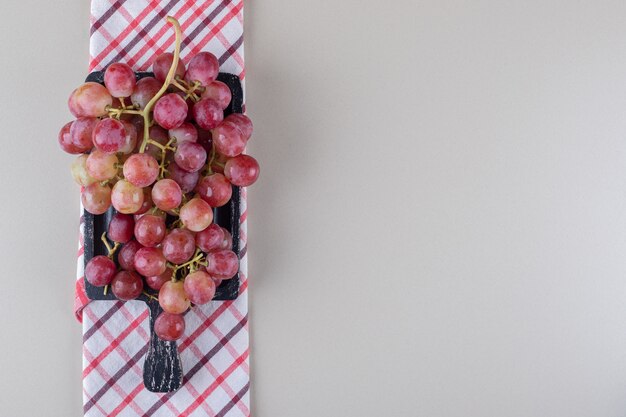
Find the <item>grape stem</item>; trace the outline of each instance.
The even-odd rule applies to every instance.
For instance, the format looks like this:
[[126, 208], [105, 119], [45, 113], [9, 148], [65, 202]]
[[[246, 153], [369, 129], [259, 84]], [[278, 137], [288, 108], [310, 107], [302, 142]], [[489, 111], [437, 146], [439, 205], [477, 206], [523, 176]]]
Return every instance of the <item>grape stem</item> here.
[[105, 246], [108, 252], [108, 257], [112, 259], [114, 255], [117, 250], [120, 246], [120, 242], [115, 242], [114, 246], [112, 248], [110, 245], [106, 236], [106, 232], [103, 232], [101, 239]]
[[154, 97], [148, 102], [143, 110], [144, 126], [144, 137], [139, 152], [144, 154], [149, 138], [149, 129], [151, 125], [150, 112], [156, 102], [167, 90], [174, 78], [180, 57], [180, 50], [182, 38], [182, 31], [179, 23], [173, 16], [168, 16], [167, 21], [174, 26], [175, 32], [175, 36], [174, 55], [171, 66], [169, 70], [163, 85]]
[[189, 274], [199, 269], [200, 266], [207, 266], [207, 262], [204, 254], [197, 248], [194, 256], [191, 260], [183, 264], [177, 265], [173, 265], [173, 269], [172, 278], [176, 277], [176, 272], [182, 269], [187, 268], [189, 269]]

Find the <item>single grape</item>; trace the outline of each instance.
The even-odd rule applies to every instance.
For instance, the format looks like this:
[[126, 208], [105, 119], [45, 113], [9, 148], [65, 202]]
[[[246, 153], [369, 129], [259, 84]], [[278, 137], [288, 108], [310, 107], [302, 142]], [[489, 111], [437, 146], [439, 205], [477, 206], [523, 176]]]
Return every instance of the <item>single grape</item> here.
[[212, 130], [212, 135], [213, 141], [216, 151], [223, 155], [230, 157], [234, 157], [242, 153], [246, 146], [246, 140], [244, 139], [242, 131], [233, 123], [225, 121]]
[[174, 160], [179, 167], [189, 172], [198, 172], [204, 167], [207, 158], [207, 154], [204, 148], [198, 143], [186, 141], [179, 144], [174, 155]]
[[224, 231], [224, 239], [222, 243], [221, 248], [224, 249], [232, 250], [233, 248], [233, 241], [232, 234], [227, 229], [223, 228], [222, 229], [223, 233]]
[[168, 135], [171, 140], [175, 138], [177, 145], [185, 141], [196, 142], [198, 138], [198, 133], [196, 127], [190, 123], [185, 122], [180, 126], [176, 128], [172, 129], [168, 131]]
[[213, 129], [221, 123], [224, 117], [222, 108], [215, 100], [204, 98], [199, 101], [193, 106], [192, 111], [194, 119], [198, 125], [203, 129], [207, 129], [208, 130]]
[[224, 174], [229, 181], [234, 185], [239, 186], [248, 186], [253, 184], [258, 178], [260, 170], [258, 162], [252, 157], [248, 155], [239, 155], [227, 161], [224, 168]]
[[147, 247], [153, 247], [161, 243], [166, 233], [166, 226], [164, 217], [151, 214], [145, 214], [136, 221], [134, 229], [135, 237], [140, 244]]
[[229, 158], [226, 156], [219, 153], [215, 153], [214, 157], [213, 162], [211, 165], [211, 170], [216, 173], [220, 173], [223, 174], [224, 172], [224, 168], [225, 164]]
[[158, 93], [162, 86], [162, 83], [157, 80], [153, 77], [146, 77], [137, 81], [134, 89], [131, 95], [131, 100], [132, 104], [136, 105], [143, 110], [150, 100]]
[[[164, 82], [171, 67], [173, 63], [174, 54], [170, 53], [163, 53], [156, 58], [152, 65], [152, 72], [155, 74], [155, 78], [162, 83]], [[185, 65], [180, 59], [175, 70], [175, 75], [181, 79], [183, 79], [185, 75]]]
[[153, 204], [151, 194], [151, 189], [147, 187], [143, 189], [143, 201], [142, 205], [138, 211], [133, 214], [137, 215], [141, 215], [145, 213], [153, 207]]
[[121, 268], [128, 271], [135, 271], [134, 263], [134, 259], [137, 251], [143, 247], [140, 243], [135, 240], [131, 240], [122, 246], [117, 255], [117, 260]]
[[126, 132], [125, 143], [120, 149], [119, 152], [126, 154], [132, 153], [136, 149], [138, 137], [137, 133], [137, 129], [135, 125], [130, 121], [125, 120], [121, 120]]
[[126, 301], [135, 299], [141, 295], [143, 290], [143, 282], [139, 275], [134, 272], [124, 271], [119, 271], [114, 277], [111, 284], [111, 289], [113, 293], [119, 300]]
[[99, 181], [105, 181], [117, 176], [117, 167], [118, 159], [116, 155], [107, 153], [97, 149], [96, 149], [90, 153], [87, 159], [86, 164], [87, 171], [91, 177]]
[[143, 276], [155, 276], [164, 273], [166, 269], [166, 260], [160, 248], [152, 247], [145, 247], [139, 249], [135, 255], [134, 262], [135, 270]]
[[173, 179], [163, 179], [158, 181], [153, 185], [152, 192], [152, 199], [156, 207], [166, 212], [176, 208], [181, 204], [182, 198], [182, 192], [180, 187]]
[[114, 242], [127, 243], [134, 237], [134, 229], [135, 223], [134, 218], [132, 215], [120, 213], [114, 213], [108, 226], [107, 237]]
[[112, 106], [112, 97], [106, 88], [99, 83], [91, 82], [87, 82], [76, 89], [72, 92], [68, 101], [68, 106], [71, 113], [76, 117], [101, 117], [107, 115], [107, 106]]
[[167, 268], [162, 274], [154, 276], [146, 277], [145, 278], [146, 283], [150, 288], [154, 290], [159, 291], [163, 284], [171, 280], [173, 274], [173, 270], [171, 268]]
[[162, 242], [162, 248], [163, 254], [168, 261], [175, 264], [182, 264], [188, 261], [193, 257], [196, 248], [194, 235], [188, 230], [179, 228], [173, 230], [166, 235]]
[[94, 147], [92, 137], [94, 128], [98, 121], [98, 119], [94, 117], [80, 117], [74, 121], [70, 129], [71, 141], [75, 148], [83, 152], [88, 152]]
[[58, 142], [62, 150], [70, 154], [77, 154], [84, 152], [73, 144], [70, 132], [73, 122], [67, 122], [61, 129], [58, 136]]
[[186, 102], [182, 97], [175, 93], [171, 93], [163, 96], [157, 101], [154, 107], [153, 114], [154, 120], [161, 126], [166, 129], [173, 129], [182, 125], [185, 121], [188, 111], [188, 106]]
[[[162, 145], [166, 145], [168, 141], [168, 134], [166, 130], [161, 127], [157, 125], [154, 125], [149, 128], [149, 138]], [[161, 161], [162, 152], [160, 148], [153, 144], [149, 143], [145, 149], [145, 153], [152, 155], [157, 161]], [[140, 144], [138, 144], [137, 151], [139, 151]]]
[[108, 153], [115, 153], [120, 151], [127, 143], [127, 133], [124, 124], [118, 120], [110, 118], [106, 118], [99, 121], [93, 129], [93, 141], [96, 148]]
[[198, 143], [204, 148], [208, 155], [209, 153], [210, 155], [213, 146], [212, 135], [210, 131], [208, 130], [199, 129], [198, 132], [198, 138], [197, 143]]
[[236, 254], [230, 250], [219, 250], [207, 254], [208, 265], [205, 270], [212, 276], [224, 279], [230, 279], [238, 272], [239, 266], [239, 260]]
[[230, 103], [232, 98], [232, 94], [230, 89], [225, 83], [218, 81], [214, 81], [205, 86], [205, 90], [202, 94], [202, 98], [206, 98], [211, 99], [217, 102], [222, 109], [226, 109]]
[[206, 253], [217, 250], [222, 249], [222, 246], [225, 236], [223, 229], [215, 223], [211, 223], [207, 228], [201, 231], [196, 233], [195, 238], [195, 243], [202, 251]]
[[205, 87], [215, 80], [219, 72], [219, 62], [215, 56], [208, 52], [200, 52], [189, 61], [185, 78], [189, 82], [199, 81]]
[[97, 181], [89, 173], [87, 166], [88, 155], [82, 154], [77, 157], [72, 163], [71, 168], [71, 173], [73, 178], [79, 185], [83, 186], [87, 186]]
[[117, 98], [122, 97], [128, 97], [132, 94], [136, 84], [135, 74], [132, 68], [128, 65], [124, 63], [113, 63], [105, 69], [104, 78], [104, 84], [112, 96]]
[[185, 330], [185, 323], [183, 315], [179, 314], [171, 314], [163, 311], [157, 318], [154, 323], [154, 333], [161, 339], [167, 341], [175, 341], [181, 338]]
[[166, 312], [174, 314], [183, 314], [190, 306], [190, 302], [184, 290], [183, 282], [179, 281], [175, 282], [169, 281], [164, 283], [159, 292], [158, 298], [161, 308]]
[[195, 197], [180, 208], [180, 219], [185, 227], [191, 231], [198, 232], [207, 228], [211, 223], [213, 219], [213, 212], [211, 207], [203, 200], [201, 198]]
[[140, 154], [132, 154], [125, 162], [123, 166], [123, 174], [126, 180], [138, 187], [146, 187], [152, 184], [157, 178], [159, 174], [159, 164], [154, 157], [148, 154]]
[[176, 182], [180, 186], [182, 193], [187, 193], [191, 191], [197, 186], [198, 180], [200, 176], [200, 172], [189, 172], [184, 170], [178, 166], [175, 162], [171, 162], [168, 166], [168, 177]]
[[207, 303], [213, 299], [216, 289], [215, 283], [209, 275], [209, 274], [202, 270], [198, 270], [189, 274], [184, 280], [184, 290], [191, 302], [197, 305], [202, 305]]
[[94, 182], [83, 189], [81, 197], [82, 203], [85, 210], [92, 214], [96, 215], [105, 213], [111, 207], [111, 188], [107, 185], [103, 185], [97, 182]]
[[143, 201], [143, 190], [126, 180], [119, 180], [114, 186], [111, 195], [112, 204], [118, 212], [126, 214], [132, 214], [137, 212], [141, 208]]
[[244, 139], [247, 141], [249, 140], [253, 132], [253, 125], [251, 119], [244, 115], [239, 113], [233, 113], [225, 118], [226, 121], [233, 123], [242, 131]]
[[204, 177], [199, 180], [195, 190], [201, 198], [205, 201], [212, 207], [221, 207], [228, 203], [232, 195], [232, 185], [223, 174], [216, 173], [205, 177]]
[[117, 272], [117, 268], [114, 262], [109, 257], [102, 255], [92, 257], [85, 267], [84, 276], [87, 281], [94, 286], [101, 287], [109, 284]]

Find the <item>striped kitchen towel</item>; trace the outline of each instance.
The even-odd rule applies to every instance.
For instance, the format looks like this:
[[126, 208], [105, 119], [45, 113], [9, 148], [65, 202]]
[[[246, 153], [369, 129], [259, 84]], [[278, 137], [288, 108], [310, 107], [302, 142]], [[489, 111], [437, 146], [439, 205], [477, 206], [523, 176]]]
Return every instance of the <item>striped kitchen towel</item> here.
[[[85, 295], [83, 281], [83, 223], [81, 227], [77, 274], [75, 313], [83, 325], [83, 383], [84, 415], [90, 417], [180, 417], [249, 416], [249, 359], [246, 234], [246, 194], [244, 189], [241, 198], [240, 237], [240, 296], [234, 301], [216, 301], [193, 309], [185, 315], [186, 331], [179, 343], [179, 350], [185, 374], [183, 386], [176, 392], [163, 394], [148, 392], [143, 385], [143, 362], [150, 338], [148, 310], [144, 302], [89, 301]], [[114, 62], [125, 62], [136, 70], [149, 70], [153, 58], [164, 51], [173, 51], [174, 32], [165, 19], [168, 15], [174, 16], [181, 24], [183, 35], [181, 57], [185, 62], [199, 51], [210, 51], [219, 58], [221, 71], [236, 74], [243, 80], [245, 74], [243, 51], [243, 0], [216, 1], [142, 0], [91, 0], [90, 71], [99, 70]]]

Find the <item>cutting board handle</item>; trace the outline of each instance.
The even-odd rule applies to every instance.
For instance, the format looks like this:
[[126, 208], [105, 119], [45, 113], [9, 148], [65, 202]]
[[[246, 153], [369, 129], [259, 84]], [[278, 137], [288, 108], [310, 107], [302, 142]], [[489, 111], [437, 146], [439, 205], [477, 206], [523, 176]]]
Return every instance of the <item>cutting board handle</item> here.
[[170, 342], [162, 340], [154, 333], [154, 322], [162, 310], [157, 301], [150, 300], [146, 303], [150, 311], [150, 329], [151, 333], [150, 342], [144, 365], [144, 382], [145, 386], [149, 391], [159, 393], [172, 392], [177, 390], [182, 386], [183, 380], [183, 373], [182, 366], [176, 342]]

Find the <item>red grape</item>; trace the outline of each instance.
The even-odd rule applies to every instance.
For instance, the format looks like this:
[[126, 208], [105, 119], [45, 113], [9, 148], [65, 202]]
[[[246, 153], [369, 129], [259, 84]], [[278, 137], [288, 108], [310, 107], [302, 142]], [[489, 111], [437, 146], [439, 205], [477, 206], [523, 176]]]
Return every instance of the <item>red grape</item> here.
[[111, 219], [108, 226], [107, 237], [114, 242], [127, 243], [134, 237], [134, 229], [135, 223], [134, 218], [132, 215], [120, 213], [115, 213]]
[[225, 83], [218, 81], [214, 81], [205, 86], [205, 90], [202, 94], [202, 98], [208, 98], [214, 100], [219, 104], [222, 109], [226, 109], [230, 103], [232, 98], [232, 94], [230, 89]]
[[73, 162], [71, 166], [71, 173], [73, 178], [79, 185], [83, 186], [87, 186], [97, 181], [89, 173], [87, 166], [88, 155], [84, 154], [78, 156]]
[[167, 268], [162, 274], [154, 276], [145, 277], [146, 284], [152, 289], [158, 291], [160, 290], [164, 283], [170, 281], [173, 273], [173, 271], [171, 268]]
[[76, 117], [101, 117], [107, 115], [107, 107], [112, 105], [112, 97], [106, 88], [99, 83], [91, 82], [87, 82], [73, 91], [68, 101], [68, 106], [71, 113]]
[[97, 149], [96, 149], [90, 153], [86, 161], [86, 168], [91, 177], [99, 181], [106, 181], [116, 176], [118, 159], [116, 155], [107, 153]]
[[107, 185], [103, 185], [97, 182], [94, 182], [84, 188], [81, 197], [82, 203], [85, 209], [90, 213], [96, 215], [105, 213], [111, 205], [111, 188]]
[[213, 212], [210, 206], [203, 200], [201, 198], [195, 197], [180, 208], [180, 219], [185, 227], [191, 231], [198, 232], [208, 227], [211, 223], [213, 219]]
[[143, 188], [143, 201], [142, 205], [139, 210], [134, 213], [136, 215], [140, 215], [145, 213], [153, 207], [153, 204], [151, 194], [151, 189], [149, 188]]
[[246, 140], [244, 139], [242, 131], [233, 123], [225, 121], [212, 130], [212, 136], [214, 145], [217, 152], [229, 157], [234, 157], [242, 153], [246, 146]]
[[195, 188], [197, 183], [200, 176], [200, 172], [189, 172], [184, 170], [178, 166], [175, 162], [171, 162], [168, 166], [168, 176], [177, 183], [180, 187], [183, 193], [187, 193], [191, 191]]
[[135, 255], [134, 262], [135, 270], [143, 276], [155, 276], [164, 273], [166, 269], [166, 260], [160, 248], [150, 247], [145, 247], [139, 249]]
[[223, 228], [222, 229], [223, 233], [224, 231], [224, 239], [222, 243], [221, 248], [224, 249], [232, 250], [233, 246], [233, 240], [232, 235], [227, 229]]
[[191, 302], [197, 305], [202, 305], [207, 303], [213, 299], [216, 289], [215, 283], [209, 275], [209, 274], [204, 271], [199, 270], [189, 274], [184, 280], [184, 290]]
[[253, 125], [251, 120], [246, 116], [242, 114], [238, 113], [233, 113], [225, 118], [226, 121], [233, 123], [242, 131], [245, 141], [249, 140], [253, 132]]
[[116, 210], [122, 213], [129, 214], [135, 213], [141, 208], [143, 201], [143, 190], [126, 180], [119, 180], [114, 186], [111, 195], [112, 204]]
[[125, 162], [123, 166], [123, 172], [124, 176], [129, 182], [138, 187], [146, 187], [152, 184], [157, 178], [159, 174], [159, 164], [154, 157], [148, 154], [142, 153], [131, 155]]
[[159, 292], [158, 298], [161, 308], [166, 312], [174, 314], [182, 314], [189, 308], [190, 302], [184, 290], [183, 282], [179, 281], [175, 282], [169, 281], [164, 283]]
[[216, 173], [200, 179], [195, 189], [199, 196], [212, 207], [220, 207], [226, 204], [231, 199], [232, 193], [232, 186], [225, 176], [219, 173]]
[[78, 154], [84, 152], [73, 144], [70, 132], [73, 122], [67, 122], [61, 129], [58, 136], [58, 142], [62, 150], [70, 154]]
[[177, 145], [185, 141], [196, 142], [198, 138], [198, 133], [196, 127], [190, 123], [185, 122], [180, 126], [176, 128], [169, 130], [168, 134], [170, 139], [175, 138]]
[[215, 156], [211, 165], [211, 168], [213, 172], [222, 173], [223, 175], [224, 171], [224, 166], [227, 161], [229, 158], [226, 156], [219, 153], [215, 153]]
[[135, 299], [142, 294], [143, 288], [143, 281], [135, 272], [123, 271], [119, 271], [114, 277], [111, 284], [111, 289], [113, 293], [119, 300], [126, 301]]
[[98, 119], [94, 117], [80, 117], [72, 123], [70, 130], [71, 141], [75, 148], [83, 152], [87, 152], [94, 147], [92, 138], [93, 130], [98, 121]]
[[117, 271], [117, 268], [114, 262], [108, 257], [103, 255], [92, 257], [85, 267], [84, 275], [88, 282], [94, 286], [101, 287], [109, 284], [112, 280]]
[[175, 264], [182, 264], [190, 260], [194, 254], [196, 248], [194, 235], [188, 230], [179, 228], [173, 230], [166, 235], [162, 242], [162, 248], [163, 254], [166, 260]]
[[137, 128], [131, 121], [121, 120], [126, 132], [125, 143], [120, 149], [119, 151], [125, 154], [129, 154], [135, 150], [137, 143]]
[[134, 90], [131, 95], [131, 102], [138, 107], [143, 110], [150, 100], [158, 93], [162, 86], [161, 82], [160, 82], [153, 77], [146, 77], [137, 81]]
[[213, 144], [211, 132], [207, 130], [198, 130], [198, 138], [197, 143], [198, 143], [204, 148], [208, 155], [211, 152]]
[[133, 69], [128, 65], [124, 63], [113, 63], [105, 69], [104, 78], [104, 84], [113, 97], [128, 97], [132, 94], [136, 84], [136, 78]]
[[123, 245], [119, 251], [117, 256], [117, 260], [121, 268], [128, 271], [135, 271], [134, 262], [135, 255], [137, 251], [143, 247], [140, 243], [135, 240], [130, 240], [129, 242]]
[[208, 265], [205, 270], [212, 276], [223, 279], [230, 279], [238, 272], [239, 266], [239, 260], [236, 254], [230, 250], [221, 250], [219, 251], [211, 252], [207, 254]]
[[216, 57], [212, 54], [208, 52], [200, 52], [189, 61], [185, 78], [189, 82], [199, 81], [202, 85], [206, 86], [216, 79], [219, 72], [219, 63]]
[[[166, 130], [157, 125], [154, 125], [149, 128], [149, 138], [162, 145], [166, 145], [168, 141], [168, 135]], [[149, 143], [145, 149], [145, 153], [152, 155], [155, 159], [160, 160], [162, 153], [161, 149], [155, 145]]]
[[106, 118], [99, 121], [93, 129], [93, 141], [96, 148], [108, 153], [115, 153], [120, 151], [127, 143], [127, 133], [124, 124], [118, 120], [110, 118]]
[[[155, 75], [156, 79], [161, 82], [164, 82], [171, 67], [173, 63], [174, 54], [170, 53], [163, 53], [156, 58], [152, 65], [152, 70]], [[181, 79], [183, 79], [185, 75], [185, 65], [180, 59], [175, 70], [175, 75]]]
[[161, 243], [166, 233], [166, 226], [164, 218], [153, 214], [145, 214], [136, 221], [134, 229], [135, 237], [140, 244], [147, 247], [153, 247]]
[[161, 339], [167, 341], [175, 341], [181, 338], [185, 330], [185, 324], [184, 317], [180, 314], [171, 314], [163, 311], [157, 318], [154, 323], [154, 333]]
[[209, 99], [202, 99], [193, 105], [192, 111], [194, 119], [201, 128], [209, 130], [214, 128], [222, 122], [223, 118], [223, 111], [220, 105], [215, 100]]
[[254, 183], [257, 179], [259, 175], [259, 164], [254, 158], [248, 155], [240, 155], [227, 161], [224, 168], [224, 174], [229, 181], [234, 185], [239, 186], [248, 186]]
[[160, 209], [164, 211], [169, 211], [179, 206], [182, 200], [182, 192], [180, 187], [173, 179], [163, 179], [158, 181], [153, 185], [152, 192], [152, 199], [155, 205]]
[[155, 103], [153, 114], [154, 120], [161, 126], [166, 129], [173, 129], [182, 125], [187, 117], [188, 110], [188, 106], [185, 100], [176, 93], [171, 93], [163, 96]]
[[202, 169], [206, 162], [207, 154], [204, 148], [200, 144], [193, 142], [186, 141], [179, 144], [176, 150], [174, 157], [176, 164], [181, 168], [189, 172], [196, 172]]
[[207, 228], [195, 234], [195, 243], [203, 252], [207, 253], [216, 250], [221, 249], [225, 236], [223, 229], [215, 223], [211, 223]]

